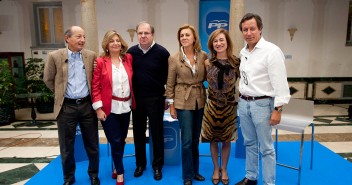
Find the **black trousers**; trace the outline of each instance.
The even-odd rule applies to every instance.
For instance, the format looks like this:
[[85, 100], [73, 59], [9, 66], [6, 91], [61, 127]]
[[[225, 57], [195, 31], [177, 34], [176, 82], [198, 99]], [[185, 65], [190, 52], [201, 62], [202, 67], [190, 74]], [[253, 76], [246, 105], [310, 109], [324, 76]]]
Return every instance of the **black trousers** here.
[[73, 103], [64, 103], [59, 114], [57, 118], [58, 133], [63, 172], [64, 176], [64, 181], [72, 181], [74, 178], [76, 167], [74, 155], [74, 146], [76, 134], [76, 127], [79, 122], [81, 130], [84, 146], [89, 160], [88, 173], [90, 177], [97, 177], [99, 169], [99, 146], [98, 127], [98, 123], [96, 114], [92, 107], [92, 101], [87, 101], [79, 104]]
[[129, 113], [118, 114], [110, 113], [106, 120], [101, 122], [106, 136], [111, 146], [111, 151], [112, 157], [117, 174], [119, 175], [124, 173], [123, 157], [125, 145], [126, 144], [125, 140], [127, 136], [130, 119], [130, 116], [131, 112], [127, 112]]
[[154, 170], [157, 169], [161, 170], [163, 166], [164, 162], [164, 147], [163, 124], [163, 117], [164, 113], [165, 97], [161, 96], [159, 97], [136, 97], [136, 109], [132, 111], [133, 123], [133, 131], [135, 148], [136, 162], [136, 166], [145, 167], [147, 163], [146, 152], [146, 129], [147, 117], [149, 121], [149, 125], [150, 133], [152, 137], [153, 151], [153, 157], [152, 166]]

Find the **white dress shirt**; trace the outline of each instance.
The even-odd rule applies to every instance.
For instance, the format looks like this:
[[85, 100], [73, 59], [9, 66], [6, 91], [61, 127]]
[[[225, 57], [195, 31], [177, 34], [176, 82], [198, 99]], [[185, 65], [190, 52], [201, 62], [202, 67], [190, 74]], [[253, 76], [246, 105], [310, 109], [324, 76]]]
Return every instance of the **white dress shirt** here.
[[[193, 75], [195, 75], [196, 71], [196, 64], [192, 65], [191, 66], [190, 58], [189, 60], [184, 52], [183, 47], [182, 45], [181, 48], [182, 56], [184, 60], [191, 68]], [[196, 61], [197, 59], [197, 53], [195, 50], [195, 54], [193, 59]]]
[[[125, 98], [130, 96], [130, 90], [127, 73], [122, 63], [123, 62], [120, 62], [119, 67], [116, 67], [116, 66], [112, 64], [112, 95], [116, 97]], [[127, 101], [119, 101], [112, 99], [111, 113], [119, 114], [126, 113], [132, 110], [130, 108], [131, 104], [131, 99]]]
[[288, 103], [291, 96], [290, 95], [285, 65], [285, 58], [283, 53], [279, 47], [267, 41], [262, 37], [251, 52], [248, 49], [247, 45], [241, 50], [240, 55], [241, 62], [240, 67], [240, 72], [241, 76], [239, 84], [239, 90], [242, 95], [251, 96], [269, 96], [274, 97], [274, 106], [276, 107], [281, 106]]

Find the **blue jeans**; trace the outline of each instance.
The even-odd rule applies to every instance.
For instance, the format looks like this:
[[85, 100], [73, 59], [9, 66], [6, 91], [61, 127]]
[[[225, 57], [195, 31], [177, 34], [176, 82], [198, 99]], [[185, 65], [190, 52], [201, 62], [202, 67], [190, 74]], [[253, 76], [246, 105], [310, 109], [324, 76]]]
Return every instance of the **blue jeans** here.
[[238, 111], [239, 110], [240, 123], [244, 139], [244, 143], [246, 146], [246, 178], [252, 180], [257, 180], [259, 172], [259, 157], [258, 144], [262, 157], [262, 165], [263, 185], [275, 185], [276, 164], [275, 151], [273, 144], [272, 133], [272, 126], [269, 124], [272, 111], [274, 107], [274, 101], [272, 98], [268, 98], [257, 100], [252, 101], [247, 101], [239, 97]]
[[197, 110], [181, 110], [177, 109], [177, 117], [179, 121], [181, 132], [182, 154], [182, 176], [183, 180], [189, 180], [193, 179], [194, 175], [199, 173], [199, 139], [201, 130], [203, 114], [204, 112], [204, 108]]

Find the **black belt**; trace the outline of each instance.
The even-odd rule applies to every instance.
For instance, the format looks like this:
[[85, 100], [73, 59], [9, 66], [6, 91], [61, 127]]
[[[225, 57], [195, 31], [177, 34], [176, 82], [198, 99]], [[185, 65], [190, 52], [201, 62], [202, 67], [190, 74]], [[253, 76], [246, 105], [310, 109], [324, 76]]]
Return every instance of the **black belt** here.
[[89, 95], [83, 98], [75, 99], [66, 98], [65, 96], [64, 100], [64, 103], [75, 104], [80, 104], [91, 100], [90, 96]]
[[269, 96], [257, 96], [257, 97], [242, 95], [243, 94], [239, 94], [240, 98], [241, 98], [248, 101], [260, 100], [261, 99], [272, 98]]

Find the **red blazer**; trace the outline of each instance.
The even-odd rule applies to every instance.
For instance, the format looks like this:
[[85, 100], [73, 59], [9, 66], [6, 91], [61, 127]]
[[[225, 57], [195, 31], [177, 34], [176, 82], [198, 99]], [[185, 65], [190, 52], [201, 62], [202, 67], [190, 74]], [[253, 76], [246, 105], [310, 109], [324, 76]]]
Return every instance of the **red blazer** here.
[[[102, 109], [108, 117], [111, 111], [112, 93], [112, 63], [110, 58], [108, 57], [100, 57], [95, 60], [96, 66], [93, 73], [92, 88], [92, 97], [93, 103], [100, 101], [102, 101], [103, 107], [102, 105]], [[136, 104], [132, 87], [132, 77], [133, 73], [132, 68], [132, 62], [133, 60], [131, 55], [127, 53], [123, 59], [122, 60], [122, 64], [123, 64], [128, 76], [129, 85], [131, 94], [132, 102], [132, 109], [135, 109]]]

